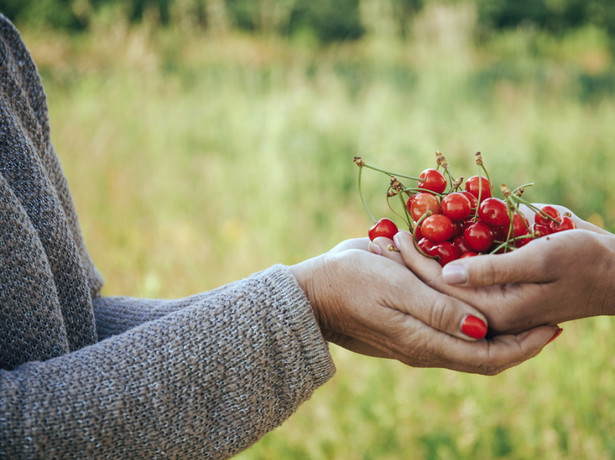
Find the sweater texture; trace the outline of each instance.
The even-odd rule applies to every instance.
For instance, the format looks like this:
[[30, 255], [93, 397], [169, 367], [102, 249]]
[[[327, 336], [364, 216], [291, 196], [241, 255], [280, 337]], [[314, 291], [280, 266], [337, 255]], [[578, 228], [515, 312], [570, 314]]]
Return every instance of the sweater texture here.
[[51, 141], [46, 98], [35, 64], [14, 26], [0, 14], [0, 458], [228, 458], [249, 446], [283, 422], [334, 373], [334, 367], [307, 298], [287, 267], [278, 265], [212, 291], [173, 300], [101, 296], [103, 282], [86, 249], [69, 189]]

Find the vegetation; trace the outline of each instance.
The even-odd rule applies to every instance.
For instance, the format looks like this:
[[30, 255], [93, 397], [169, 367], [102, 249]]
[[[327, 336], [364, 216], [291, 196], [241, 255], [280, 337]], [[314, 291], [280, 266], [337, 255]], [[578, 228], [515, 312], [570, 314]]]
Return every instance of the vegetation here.
[[[473, 152], [481, 150], [493, 179], [513, 186], [532, 181], [537, 185], [526, 192], [529, 199], [566, 205], [581, 216], [615, 231], [615, 191], [611, 173], [615, 168], [615, 72], [608, 30], [591, 23], [555, 33], [536, 27], [518, 27], [481, 36], [480, 8], [469, 2], [426, 3], [401, 33], [398, 18], [380, 2], [360, 1], [359, 16], [363, 32], [352, 40], [322, 43], [305, 31], [293, 37], [250, 29], [248, 5], [237, 0], [226, 5], [245, 9], [245, 29], [204, 30], [189, 22], [175, 22], [160, 28], [160, 15], [144, 14], [136, 24], [119, 10], [99, 8], [82, 32], [69, 34], [24, 24], [22, 30], [38, 64], [49, 97], [52, 137], [71, 185], [90, 252], [106, 279], [106, 293], [159, 297], [177, 297], [212, 288], [277, 263], [289, 264], [322, 252], [344, 238], [365, 235], [370, 223], [357, 196], [355, 154], [381, 166], [413, 172], [435, 164], [434, 150], [443, 151], [458, 176], [474, 173]], [[522, 459], [615, 458], [613, 419], [615, 408], [612, 318], [597, 318], [564, 324], [565, 333], [534, 360], [491, 378], [434, 369], [411, 369], [395, 363], [356, 356], [332, 347], [339, 373], [280, 428], [238, 457], [242, 459], [445, 459], [486, 458]], [[364, 187], [372, 208], [386, 215], [380, 179], [364, 176]]]
[[[402, 37], [407, 36], [412, 20], [426, 6], [443, 3], [442, 0], [305, 0], [0, 0], [0, 11], [18, 23], [39, 27], [44, 26], [71, 31], [89, 29], [99, 16], [111, 11], [130, 23], [138, 23], [154, 17], [163, 25], [185, 26], [187, 22], [203, 30], [231, 29], [273, 33], [288, 37], [309, 34], [322, 43], [352, 40], [363, 37], [369, 30], [368, 18], [360, 13], [365, 10], [375, 9], [385, 13], [394, 33]], [[534, 27], [560, 36], [568, 31], [589, 26], [599, 27], [611, 37], [615, 37], [615, 0], [444, 0], [447, 4], [476, 6], [480, 20], [480, 33], [485, 34], [516, 27]]]

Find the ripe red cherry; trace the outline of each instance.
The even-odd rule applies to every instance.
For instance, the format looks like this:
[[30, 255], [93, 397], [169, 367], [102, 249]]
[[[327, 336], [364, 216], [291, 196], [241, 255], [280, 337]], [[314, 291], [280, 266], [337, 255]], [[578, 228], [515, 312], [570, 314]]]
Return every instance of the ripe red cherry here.
[[534, 237], [537, 238], [548, 235], [548, 234], [553, 233], [552, 232], [548, 225], [540, 224], [535, 223], [532, 228], [533, 230]]
[[507, 226], [495, 226], [497, 227], [490, 226], [494, 240], [495, 241], [499, 242], [503, 242], [507, 240], [510, 226], [506, 225]]
[[416, 226], [413, 231], [413, 236], [416, 241], [420, 241], [424, 236], [422, 235], [421, 228], [420, 226]]
[[515, 213], [513, 217], [513, 234], [514, 238], [518, 238], [515, 241], [515, 245], [518, 247], [524, 246], [526, 244], [530, 242], [531, 238], [524, 237], [529, 234], [529, 225], [526, 218], [517, 213]]
[[450, 239], [451, 240], [452, 240], [461, 235], [463, 235], [463, 232], [466, 226], [464, 222], [453, 222], [453, 233]]
[[422, 238], [417, 243], [420, 249], [426, 254], [430, 254], [430, 252], [434, 244], [433, 242], [426, 238]]
[[[553, 221], [556, 218], [560, 215], [557, 209], [551, 206], [547, 205], [542, 207], [540, 211], [542, 212], [536, 213], [535, 218], [535, 223], [537, 224], [549, 226]], [[554, 219], [551, 219], [542, 215], [543, 212]]]
[[421, 232], [423, 236], [435, 243], [439, 243], [450, 239], [453, 233], [453, 223], [448, 217], [442, 214], [435, 214], [426, 218], [421, 224]]
[[368, 232], [368, 238], [372, 241], [376, 238], [381, 237], [385, 237], [393, 240], [394, 235], [398, 232], [398, 228], [395, 223], [391, 220], [387, 218], [382, 218], [371, 227]]
[[468, 245], [463, 236], [459, 236], [455, 238], [454, 238], [452, 242], [454, 246], [456, 246], [460, 253], [460, 254], [464, 254], [468, 252], [472, 252], [472, 250]]
[[490, 184], [486, 177], [476, 175], [469, 178], [466, 182], [465, 189], [473, 195], [480, 201], [488, 198], [492, 196]]
[[415, 195], [410, 199], [408, 201], [409, 207], [409, 211], [413, 219], [417, 221], [430, 209], [434, 215], [440, 212], [440, 204], [436, 196], [430, 193], [426, 192], [422, 192]]
[[418, 188], [429, 190], [437, 194], [443, 193], [446, 188], [447, 183], [445, 178], [442, 173], [432, 168], [427, 168], [419, 175]]
[[463, 194], [459, 192], [455, 192], [447, 195], [442, 199], [441, 207], [442, 213], [455, 222], [463, 221], [469, 217], [471, 210], [471, 204], [469, 199]]
[[462, 258], [473, 257], [478, 255], [478, 253], [474, 252], [465, 252], [467, 253], [463, 253], [459, 258], [461, 259]]
[[577, 228], [574, 222], [569, 216], [563, 216], [558, 216], [555, 221], [550, 224], [549, 226], [552, 232], [558, 232]]
[[434, 245], [430, 250], [429, 254], [438, 258], [438, 261], [442, 267], [443, 266], [452, 261], [458, 259], [461, 255], [459, 251], [452, 243], [448, 241], [444, 241]]
[[498, 198], [491, 197], [482, 201], [479, 207], [478, 216], [482, 221], [491, 226], [508, 226], [510, 223], [510, 219], [506, 202]]
[[470, 202], [471, 206], [471, 210], [475, 210], [476, 209], [478, 205], [478, 201], [477, 197], [473, 195], [473, 194], [466, 190], [459, 192], [465, 196], [467, 197]]
[[490, 227], [486, 224], [480, 221], [467, 226], [464, 232], [464, 238], [468, 246], [475, 252], [485, 252], [493, 245], [494, 239]]

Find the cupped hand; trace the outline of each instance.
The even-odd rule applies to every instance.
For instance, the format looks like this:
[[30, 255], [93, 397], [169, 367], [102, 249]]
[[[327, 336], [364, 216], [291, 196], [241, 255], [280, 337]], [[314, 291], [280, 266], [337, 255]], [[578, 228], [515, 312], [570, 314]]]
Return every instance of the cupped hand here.
[[463, 332], [482, 337], [485, 331], [485, 317], [469, 304], [437, 291], [424, 283], [407, 268], [396, 261], [369, 252], [367, 238], [346, 241], [327, 253], [290, 267], [309, 299], [325, 339], [356, 352], [374, 356], [393, 358], [412, 366], [423, 367], [441, 367], [468, 372], [492, 375], [535, 356], [558, 330], [556, 326], [543, 326], [515, 335], [499, 336], [489, 340], [475, 340]]
[[569, 320], [598, 315], [615, 314], [615, 285], [613, 281], [615, 266], [615, 236], [573, 216], [579, 229], [560, 232], [534, 240], [522, 248], [507, 254], [483, 255], [454, 261], [441, 268], [438, 263], [428, 259], [416, 251], [409, 234], [400, 233], [396, 238], [396, 245], [400, 252], [386, 254], [390, 258], [406, 265], [425, 282], [435, 289], [473, 305], [486, 315], [491, 329], [496, 332], [519, 332], [539, 325], [556, 324]]
[[533, 241], [521, 249], [507, 254], [482, 256], [452, 262], [442, 270], [442, 280], [448, 284], [469, 287], [469, 295], [459, 296], [477, 307], [489, 317], [491, 326], [501, 331], [517, 331], [540, 324], [556, 323], [586, 317], [615, 314], [615, 236], [579, 229], [552, 234]]

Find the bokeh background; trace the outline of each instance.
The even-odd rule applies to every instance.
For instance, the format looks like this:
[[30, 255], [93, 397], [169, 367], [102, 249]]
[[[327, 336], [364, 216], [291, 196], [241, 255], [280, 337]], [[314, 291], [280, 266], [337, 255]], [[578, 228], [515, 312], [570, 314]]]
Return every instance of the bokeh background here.
[[[435, 165], [435, 150], [444, 152], [456, 176], [475, 174], [474, 151], [481, 151], [492, 178], [512, 186], [535, 182], [525, 195], [533, 201], [559, 203], [608, 230], [615, 231], [615, 1], [586, 0], [0, 0], [0, 10], [16, 22], [39, 67], [49, 99], [52, 137], [70, 182], [89, 249], [106, 280], [105, 293], [153, 297], [179, 297], [216, 287], [277, 263], [291, 264], [325, 251], [342, 239], [364, 235], [371, 223], [358, 198], [355, 154], [384, 168], [412, 175]], [[495, 377], [460, 374], [445, 370], [408, 368], [398, 363], [356, 356], [332, 346], [339, 373], [287, 422], [237, 458], [242, 459], [615, 459], [615, 344], [613, 319], [601, 317], [564, 324], [564, 334], [535, 359]], [[364, 189], [373, 212], [388, 216], [384, 195], [388, 179], [365, 172]]]

